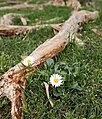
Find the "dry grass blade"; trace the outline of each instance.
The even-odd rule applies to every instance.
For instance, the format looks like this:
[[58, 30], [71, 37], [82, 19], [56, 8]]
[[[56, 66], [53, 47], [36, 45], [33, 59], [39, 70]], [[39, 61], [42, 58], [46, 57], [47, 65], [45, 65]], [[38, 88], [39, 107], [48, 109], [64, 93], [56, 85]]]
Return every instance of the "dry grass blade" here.
[[46, 94], [49, 101], [51, 105], [52, 108], [54, 105], [50, 98], [49, 93], [49, 86], [45, 81], [44, 84], [46, 90]]
[[100, 31], [96, 29], [92, 29], [93, 32], [99, 36], [102, 37], [102, 31]]

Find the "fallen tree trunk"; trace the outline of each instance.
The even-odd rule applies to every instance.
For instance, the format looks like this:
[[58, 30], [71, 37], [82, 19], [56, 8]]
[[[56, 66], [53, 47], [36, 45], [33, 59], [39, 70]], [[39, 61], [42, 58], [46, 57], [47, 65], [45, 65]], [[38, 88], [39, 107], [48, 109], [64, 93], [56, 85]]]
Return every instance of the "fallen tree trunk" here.
[[65, 48], [68, 42], [68, 36], [69, 38], [71, 34], [72, 35], [77, 32], [77, 31], [80, 27], [80, 23], [83, 23], [87, 21], [96, 19], [98, 16], [98, 12], [96, 11], [94, 12], [84, 11], [85, 10], [77, 12], [70, 17], [64, 24], [59, 32], [59, 33], [49, 40], [48, 40], [42, 44], [32, 52], [29, 56], [33, 57], [34, 59], [30, 67], [30, 70], [29, 70], [25, 67], [24, 67], [22, 63], [20, 63], [16, 65], [10, 69], [4, 74], [0, 77], [0, 95], [1, 97], [6, 96], [10, 99], [12, 105], [11, 114], [13, 119], [20, 119], [22, 118], [22, 114], [23, 96], [23, 92], [25, 88], [26, 80], [27, 76], [33, 71], [35, 70], [36, 66], [44, 62], [49, 58], [54, 56], [57, 52], [59, 52]]

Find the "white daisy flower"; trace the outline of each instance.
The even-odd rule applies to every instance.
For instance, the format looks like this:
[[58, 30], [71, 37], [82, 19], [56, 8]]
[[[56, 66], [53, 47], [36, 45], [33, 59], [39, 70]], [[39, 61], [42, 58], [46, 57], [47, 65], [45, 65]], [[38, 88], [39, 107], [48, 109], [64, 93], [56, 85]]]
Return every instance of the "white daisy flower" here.
[[22, 63], [23, 64], [26, 66], [28, 66], [32, 64], [34, 60], [34, 58], [30, 56], [29, 56], [23, 60]]
[[63, 80], [60, 80], [63, 78], [61, 76], [57, 74], [53, 74], [52, 76], [51, 74], [50, 80], [50, 84], [51, 82], [52, 86], [58, 87], [63, 84]]

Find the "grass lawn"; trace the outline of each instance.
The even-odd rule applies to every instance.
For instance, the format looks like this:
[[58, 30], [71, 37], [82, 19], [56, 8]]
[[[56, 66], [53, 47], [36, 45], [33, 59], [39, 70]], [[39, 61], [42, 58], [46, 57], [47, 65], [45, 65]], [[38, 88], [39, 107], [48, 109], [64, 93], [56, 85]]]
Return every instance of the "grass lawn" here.
[[[25, 100], [23, 110], [23, 115], [24, 119], [102, 119], [102, 38], [93, 33], [92, 30], [93, 28], [102, 29], [102, 11], [101, 7], [98, 7], [99, 12], [100, 16], [96, 21], [84, 24], [81, 39], [85, 42], [85, 46], [81, 47], [73, 43], [68, 43], [67, 47], [61, 52], [53, 59], [50, 59], [45, 62], [43, 67], [38, 66], [35, 72], [34, 72], [28, 77], [25, 92], [24, 98]], [[28, 55], [38, 46], [45, 41], [50, 38], [54, 36], [52, 28], [46, 27], [47, 28], [33, 30], [28, 36], [29, 37], [25, 38], [25, 34], [21, 34], [17, 36], [9, 37], [0, 37], [0, 76], [10, 68], [20, 62], [21, 60], [20, 56]], [[27, 25], [34, 25], [40, 21], [40, 24], [58, 23], [62, 23], [70, 17], [71, 13], [71, 9], [64, 6], [63, 7], [49, 6], [45, 6], [43, 10], [26, 9], [24, 10], [4, 10], [0, 11], [0, 17], [7, 13], [20, 13], [25, 15], [30, 20]], [[52, 108], [46, 96], [45, 89], [43, 85], [43, 81], [49, 82], [50, 76], [55, 73], [57, 73], [63, 77], [64, 81], [64, 85], [58, 88], [50, 88], [50, 96], [55, 106]], [[0, 119], [11, 119], [10, 110], [10, 101], [6, 97], [0, 99]], [[13, 22], [17, 25], [21, 25], [19, 18], [15, 18]], [[89, 7], [83, 8], [94, 11], [95, 9]], [[47, 21], [51, 19], [58, 17], [59, 19], [52, 21]], [[29, 3], [36, 3], [37, 0], [33, 0]], [[38, 0], [37, 3], [41, 4], [43, 2], [40, 0]], [[1, 3], [4, 2], [0, 0]], [[99, 2], [102, 4], [102, 1]], [[43, 0], [46, 1], [48, 0]]]

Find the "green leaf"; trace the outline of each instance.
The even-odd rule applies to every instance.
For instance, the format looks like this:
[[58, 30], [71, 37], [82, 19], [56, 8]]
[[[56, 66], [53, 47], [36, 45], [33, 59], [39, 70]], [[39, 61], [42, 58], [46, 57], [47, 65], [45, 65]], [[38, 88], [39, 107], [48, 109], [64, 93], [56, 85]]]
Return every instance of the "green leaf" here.
[[55, 87], [53, 90], [53, 94], [55, 97], [59, 97], [60, 95], [60, 91], [59, 93]]
[[55, 71], [56, 73], [59, 67], [59, 65], [57, 64], [55, 64]]
[[75, 67], [75, 72], [73, 74], [75, 78], [78, 74], [79, 76], [80, 68], [79, 67]]
[[76, 89], [81, 91], [82, 89], [77, 82], [74, 82], [72, 86], [71, 87], [72, 89]]
[[54, 60], [52, 59], [48, 59], [44, 65], [46, 67], [53, 67], [54, 65]]

